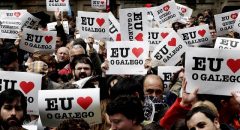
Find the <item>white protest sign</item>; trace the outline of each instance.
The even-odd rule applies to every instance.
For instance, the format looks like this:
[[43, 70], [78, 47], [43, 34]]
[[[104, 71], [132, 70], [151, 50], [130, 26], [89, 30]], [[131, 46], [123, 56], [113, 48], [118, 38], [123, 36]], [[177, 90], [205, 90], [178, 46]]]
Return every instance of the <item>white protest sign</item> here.
[[38, 105], [37, 107], [38, 101], [37, 103], [38, 95], [38, 90], [40, 90], [41, 89], [42, 75], [33, 73], [23, 72], [2, 71], [0, 71], [0, 72], [0, 92], [7, 89], [14, 89], [22, 91], [22, 92], [27, 98], [27, 113], [29, 114], [38, 115]]
[[38, 130], [37, 127], [37, 125], [23, 125], [22, 127], [28, 130]]
[[26, 12], [27, 14], [27, 10], [0, 10], [0, 18], [5, 20], [8, 19], [14, 20], [18, 20], [22, 19], [22, 18], [25, 14]]
[[115, 17], [112, 13], [113, 12], [109, 12], [108, 15], [109, 15], [108, 19], [109, 17], [109, 34], [112, 40], [115, 41], [121, 41], [121, 40], [120, 25], [116, 18]]
[[91, 88], [87, 89], [75, 89], [53, 90], [43, 90], [39, 91], [39, 96], [38, 100], [39, 104], [39, 110], [40, 116], [43, 126], [47, 126], [54, 127], [58, 126], [61, 122], [69, 118], [81, 118], [88, 122], [90, 125], [99, 124], [100, 124], [102, 119], [101, 115], [100, 104], [100, 89], [98, 88]]
[[28, 28], [37, 29], [38, 24], [40, 21], [40, 19], [27, 12], [26, 12], [22, 18], [21, 17], [22, 21], [21, 24], [22, 22], [22, 27], [20, 28]]
[[171, 80], [171, 79], [174, 74], [175, 73], [183, 68], [182, 66], [158, 66], [158, 74], [164, 82], [163, 81], [164, 85], [164, 92], [167, 93], [170, 89], [172, 86], [170, 86]]
[[173, 66], [177, 64], [177, 63], [181, 61], [181, 58], [187, 47], [186, 43], [180, 37], [175, 31], [172, 31], [166, 38], [162, 40], [162, 41], [155, 49], [152, 53], [151, 56], [152, 59], [158, 61], [158, 63], [164, 65]]
[[68, 11], [69, 9], [69, 0], [46, 0], [46, 5], [47, 11]]
[[147, 9], [145, 8], [129, 8], [127, 9], [120, 9], [119, 14], [120, 21], [120, 25], [121, 35], [122, 41], [142, 41], [147, 40], [147, 31], [148, 25], [146, 17], [147, 17]]
[[198, 46], [203, 45], [212, 44], [212, 40], [209, 29], [209, 25], [207, 24], [202, 25], [188, 28], [181, 29], [180, 28], [177, 32], [186, 43], [189, 46]]
[[144, 42], [132, 41], [126, 41], [124, 42], [107, 42], [107, 58], [109, 62], [109, 68], [107, 72], [106, 70], [106, 74], [129, 74], [134, 75], [140, 74], [145, 74], [148, 72], [147, 71], [144, 67], [145, 60], [148, 58], [149, 46], [149, 44]]
[[89, 81], [90, 78], [91, 80], [92, 76], [90, 76], [85, 78], [84, 78], [72, 83], [73, 84], [79, 85], [77, 86], [80, 88], [82, 88], [85, 84], [88, 80]]
[[217, 37], [214, 48], [219, 49], [235, 49], [240, 50], [240, 41], [239, 39], [231, 38], [221, 37]]
[[231, 95], [231, 92], [236, 91], [240, 91], [239, 82], [240, 84], [240, 70], [239, 72], [240, 66], [240, 61], [239, 57], [240, 53], [239, 50], [228, 50], [209, 48], [189, 48], [186, 53], [185, 68], [185, 74], [187, 82], [187, 92], [191, 92], [197, 88], [199, 88], [199, 89], [198, 93], [202, 94], [225, 95]]
[[98, 9], [105, 10], [106, 9], [107, 1], [105, 0], [91, 0], [91, 7], [94, 9]]
[[177, 9], [180, 15], [181, 19], [180, 18], [179, 22], [186, 23], [187, 23], [187, 20], [191, 17], [193, 10], [190, 8], [186, 6], [176, 3]]
[[160, 26], [169, 26], [169, 24], [171, 25], [172, 23], [178, 21], [176, 20], [180, 19], [180, 15], [177, 9], [176, 3], [173, 1], [169, 1], [157, 7], [152, 7], [153, 9], [153, 13], [155, 20], [159, 22]]
[[238, 14], [240, 11], [240, 10], [236, 10], [228, 12], [215, 15], [214, 16], [216, 27], [217, 36], [221, 36], [227, 34], [228, 34], [228, 32], [233, 30], [233, 28], [235, 21], [238, 16]]
[[21, 21], [19, 20], [10, 20], [0, 19], [0, 38], [3, 38], [14, 39], [18, 38], [18, 34], [20, 30], [21, 32]]
[[23, 32], [23, 35], [21, 39], [20, 48], [24, 50], [32, 53], [36, 51], [44, 52], [49, 53], [53, 52], [55, 51], [56, 41], [56, 31], [42, 31], [34, 30], [26, 28], [24, 28], [22, 34]]
[[235, 21], [233, 28], [234, 31], [240, 33], [240, 16], [238, 12], [238, 16]]
[[[56, 31], [55, 25], [56, 27], [57, 23], [58, 22], [51, 22], [53, 23], [48, 23], [47, 26], [48, 30], [51, 31]], [[62, 23], [64, 30], [65, 33], [68, 34], [69, 34], [69, 28], [68, 21], [63, 21]]]
[[77, 29], [78, 29], [81, 36], [81, 38], [85, 39], [86, 38], [90, 36], [90, 35], [94, 37], [95, 39], [99, 40], [103, 39], [108, 40], [109, 38], [109, 26], [108, 13], [91, 12], [79, 11], [78, 12], [78, 17], [76, 18], [77, 22]]
[[163, 39], [174, 30], [171, 28], [149, 28], [148, 31], [148, 40], [150, 47], [149, 46], [149, 51], [153, 51], [156, 47], [159, 43], [160, 44]]

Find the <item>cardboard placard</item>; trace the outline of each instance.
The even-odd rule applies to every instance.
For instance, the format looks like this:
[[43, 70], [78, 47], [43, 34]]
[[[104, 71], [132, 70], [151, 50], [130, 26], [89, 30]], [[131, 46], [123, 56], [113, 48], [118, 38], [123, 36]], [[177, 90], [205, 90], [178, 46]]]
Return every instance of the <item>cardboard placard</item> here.
[[25, 14], [26, 12], [27, 14], [27, 10], [23, 9], [24, 10], [0, 10], [0, 18], [2, 19], [6, 19], [4, 20], [8, 19], [11, 20], [9, 19], [14, 20], [21, 20], [22, 18]]
[[22, 27], [22, 29], [25, 28], [37, 29], [38, 24], [40, 21], [40, 19], [27, 12], [26, 12], [22, 18], [22, 23], [21, 21], [22, 25], [21, 29]]
[[142, 74], [146, 74], [147, 70], [144, 67], [145, 60], [147, 59], [149, 50], [149, 44], [144, 42], [130, 41], [127, 41], [123, 42], [107, 42], [107, 58], [109, 62], [109, 70], [105, 72], [107, 73], [105, 74], [128, 74], [135, 75]]
[[20, 90], [27, 98], [27, 113], [29, 114], [36, 115], [40, 114], [38, 112], [38, 105], [37, 107], [38, 101], [37, 103], [38, 96], [38, 92], [41, 88], [42, 79], [42, 75], [33, 73], [23, 72], [2, 71], [0, 71], [0, 72], [0, 92], [4, 91], [2, 90], [11, 89]]
[[198, 93], [203, 94], [223, 95], [227, 95], [230, 96], [232, 91], [240, 91], [239, 82], [240, 84], [240, 70], [239, 72], [240, 66], [240, 61], [239, 57], [240, 53], [239, 50], [228, 50], [209, 48], [189, 48], [186, 53], [185, 68], [185, 74], [187, 82], [187, 92], [193, 92], [196, 88], [200, 88], [199, 89]]
[[24, 28], [22, 34], [23, 32], [23, 35], [21, 39], [20, 48], [24, 50], [32, 53], [36, 51], [44, 52], [49, 53], [51, 53], [55, 51], [56, 41], [56, 36], [57, 32], [55, 31], [39, 31], [26, 28]]
[[121, 40], [120, 25], [116, 18], [115, 17], [112, 13], [113, 12], [109, 12], [108, 15], [109, 15], [108, 19], [109, 17], [109, 34], [113, 42], [114, 41], [121, 41]]
[[108, 0], [91, 0], [91, 7], [94, 9], [98, 9], [105, 10], [106, 9], [107, 1]]
[[173, 31], [175, 31], [171, 28], [149, 28], [148, 31], [148, 40], [150, 47], [149, 46], [149, 51], [153, 51], [156, 47], [157, 45], [161, 43], [161, 41]]
[[207, 24], [202, 25], [188, 28], [181, 29], [180, 28], [177, 32], [185, 42], [188, 46], [196, 46], [207, 45], [212, 44], [212, 40], [209, 29], [209, 25]]
[[215, 22], [216, 28], [217, 36], [221, 36], [230, 33], [228, 32], [233, 30], [233, 28], [234, 24], [237, 17], [238, 17], [238, 12], [239, 14], [240, 10], [236, 10], [232, 11], [224, 13], [214, 15]]
[[162, 27], [169, 27], [169, 25], [170, 25], [174, 22], [178, 21], [180, 19], [180, 15], [177, 9], [176, 3], [173, 1], [169, 1], [157, 7], [152, 7], [153, 9], [153, 13], [155, 20], [159, 22], [161, 28]]
[[68, 11], [70, 6], [69, 5], [69, 0], [46, 0], [46, 5], [47, 11]]
[[147, 41], [147, 28], [148, 24], [146, 19], [145, 19], [147, 16], [147, 9], [145, 8], [129, 8], [127, 9], [120, 9], [119, 14], [120, 21], [120, 25], [121, 35], [122, 41]]
[[78, 29], [81, 36], [81, 38], [85, 39], [86, 38], [90, 36], [90, 35], [94, 37], [94, 39], [98, 40], [105, 39], [103, 40], [108, 40], [109, 38], [109, 26], [108, 13], [91, 12], [79, 11], [78, 12], [78, 17], [76, 18], [77, 22], [77, 29]]
[[75, 89], [53, 90], [42, 90], [38, 92], [39, 96], [38, 100], [39, 106], [39, 110], [40, 116], [42, 123], [43, 126], [57, 127], [61, 122], [69, 118], [82, 118], [86, 121], [91, 125], [97, 124], [101, 123], [102, 117], [101, 119], [100, 100], [100, 89], [98, 88], [90, 88], [88, 89]]
[[0, 22], [0, 38], [3, 38], [14, 39], [18, 38], [18, 34], [21, 30], [21, 24], [22, 24], [20, 20], [9, 20], [1, 19]]
[[[48, 30], [51, 31], [56, 31], [55, 25], [56, 27], [57, 23], [58, 22], [51, 22], [53, 23], [48, 23], [47, 26]], [[63, 21], [62, 23], [64, 30], [65, 33], [68, 34], [69, 34], [69, 28], [68, 21]]]
[[240, 41], [239, 39], [231, 38], [221, 37], [217, 37], [214, 48], [219, 49], [235, 49], [239, 50], [240, 48]]
[[159, 64], [163, 65], [174, 66], [179, 62], [181, 61], [181, 58], [187, 47], [186, 43], [183, 41], [175, 31], [172, 31], [166, 38], [162, 40], [162, 41], [154, 50], [151, 55], [152, 60], [158, 61]]
[[187, 20], [191, 17], [193, 10], [190, 8], [186, 6], [176, 3], [177, 9], [180, 15], [181, 20], [180, 18], [179, 22], [183, 23], [187, 23]]
[[158, 74], [164, 82], [163, 81], [164, 85], [164, 93], [167, 93], [170, 89], [172, 86], [170, 86], [171, 80], [171, 79], [174, 74], [175, 73], [183, 68], [182, 66], [159, 66], [158, 69]]

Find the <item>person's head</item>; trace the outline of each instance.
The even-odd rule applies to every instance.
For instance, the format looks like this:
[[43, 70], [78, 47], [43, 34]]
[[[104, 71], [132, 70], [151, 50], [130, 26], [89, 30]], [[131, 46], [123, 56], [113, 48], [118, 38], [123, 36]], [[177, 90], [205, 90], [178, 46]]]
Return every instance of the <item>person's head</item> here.
[[73, 46], [70, 50], [70, 62], [73, 58], [73, 57], [81, 55], [86, 54], [85, 49], [79, 44], [77, 45], [73, 45]]
[[57, 57], [57, 62], [64, 62], [69, 61], [70, 57], [69, 56], [69, 49], [66, 47], [60, 47], [57, 51], [56, 55]]
[[56, 39], [56, 50], [57, 50], [61, 47], [63, 46], [63, 42], [61, 36], [57, 36]]
[[144, 80], [143, 84], [144, 94], [146, 96], [151, 96], [159, 98], [163, 98], [162, 97], [164, 90], [163, 80], [158, 76], [158, 75], [150, 74], [151, 75], [147, 75]]
[[90, 126], [89, 125], [85, 120], [81, 118], [77, 119], [69, 118], [71, 119], [64, 120], [57, 128], [57, 130], [90, 130]]
[[144, 126], [143, 130], [166, 130], [157, 123], [153, 122]]
[[73, 41], [73, 46], [76, 45], [81, 45], [85, 51], [86, 52], [87, 43], [81, 38], [78, 38]]
[[16, 52], [6, 52], [2, 54], [1, 59], [1, 66], [4, 71], [18, 71], [19, 69], [18, 56]]
[[192, 109], [196, 107], [203, 106], [208, 108], [213, 112], [214, 112], [215, 115], [218, 115], [219, 118], [219, 114], [217, 109], [215, 105], [211, 102], [207, 100], [203, 100], [205, 101], [197, 101], [197, 102], [193, 104]]
[[111, 129], [114, 130], [128, 130], [135, 129], [139, 127], [141, 127], [141, 123], [144, 119], [143, 107], [139, 98], [132, 96], [120, 96], [110, 102], [107, 106], [106, 111], [109, 116], [109, 119], [111, 123]]
[[217, 115], [212, 111], [208, 108], [203, 106], [199, 106], [194, 108], [188, 112], [185, 119], [186, 123], [186, 124], [189, 130], [220, 130], [220, 124], [218, 120], [218, 115]]
[[201, 13], [200, 12], [197, 16], [197, 19], [199, 23], [202, 22], [204, 22], [204, 15]]
[[45, 62], [48, 66], [48, 73], [50, 73], [56, 70], [56, 65], [55, 67], [56, 63], [56, 60], [53, 55], [51, 55], [47, 53], [34, 52], [32, 56], [32, 60], [35, 61], [41, 61]]
[[4, 91], [0, 93], [0, 124], [6, 129], [7, 129], [11, 126], [21, 126], [26, 116], [27, 112], [27, 102], [25, 97], [22, 92], [18, 90], [8, 89], [9, 90], [4, 90]]
[[76, 56], [78, 57], [74, 57], [70, 63], [70, 65], [73, 75], [76, 81], [77, 80], [82, 79], [86, 77], [90, 76], [94, 74], [94, 69], [93, 64], [89, 57], [85, 56]]
[[212, 40], [214, 40], [215, 41], [217, 37], [215, 28], [213, 27], [215, 26], [209, 26], [209, 29]]

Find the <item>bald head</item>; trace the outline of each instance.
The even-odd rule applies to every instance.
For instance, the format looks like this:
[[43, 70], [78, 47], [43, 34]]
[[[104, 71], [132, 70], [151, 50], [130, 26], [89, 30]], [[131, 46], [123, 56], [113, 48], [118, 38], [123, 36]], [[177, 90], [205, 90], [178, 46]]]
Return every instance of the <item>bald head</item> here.
[[72, 57], [80, 55], [85, 54], [85, 52], [84, 48], [80, 45], [74, 45], [72, 49], [71, 47], [70, 54], [71, 59]]
[[68, 61], [70, 57], [69, 56], [69, 49], [66, 47], [60, 47], [57, 51], [57, 61], [60, 62], [64, 62]]
[[143, 84], [144, 88], [144, 94], [147, 96], [152, 96], [160, 98], [162, 98], [162, 95], [164, 90], [163, 81], [158, 75], [151, 74], [146, 76]]

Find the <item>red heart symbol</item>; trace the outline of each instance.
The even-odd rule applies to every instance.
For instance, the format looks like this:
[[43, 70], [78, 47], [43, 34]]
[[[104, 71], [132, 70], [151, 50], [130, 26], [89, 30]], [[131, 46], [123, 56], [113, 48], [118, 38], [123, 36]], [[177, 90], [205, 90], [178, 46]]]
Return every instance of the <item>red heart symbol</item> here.
[[100, 27], [104, 24], [105, 20], [102, 18], [97, 18], [96, 21]]
[[198, 34], [203, 37], [205, 35], [206, 31], [203, 29], [204, 30], [200, 30], [199, 29]]
[[116, 41], [121, 41], [121, 34], [119, 32], [116, 37]]
[[101, 4], [104, 4], [104, 1], [101, 1]]
[[168, 43], [169, 46], [176, 46], [176, 38], [172, 38]]
[[230, 59], [227, 61], [227, 65], [232, 71], [233, 72], [235, 73], [236, 72], [240, 69], [240, 59], [234, 60], [235, 59]]
[[235, 14], [231, 14], [231, 18], [234, 19], [236, 19], [238, 15], [238, 13], [233, 13]]
[[183, 8], [181, 8], [182, 13], [185, 13], [186, 12], [186, 8], [181, 7]]
[[24, 81], [20, 82], [20, 85], [19, 85], [21, 89], [22, 89], [25, 94], [29, 93], [34, 87], [34, 83], [32, 82], [28, 82], [28, 83]]
[[133, 54], [138, 58], [143, 52], [143, 48], [133, 48], [132, 51]]
[[143, 34], [142, 33], [138, 33], [138, 35], [134, 38], [138, 41], [143, 41]]
[[167, 5], [163, 7], [164, 12], [165, 11], [168, 11], [170, 9], [169, 5]]
[[14, 12], [14, 14], [17, 18], [18, 17], [22, 14], [19, 12]]
[[87, 96], [88, 97], [83, 98], [85, 97], [80, 97], [77, 99], [77, 103], [85, 110], [90, 106], [93, 101], [91, 97]]
[[170, 33], [165, 32], [167, 33], [162, 32], [161, 35], [162, 38], [164, 38]]
[[47, 44], [52, 41], [53, 37], [51, 36], [45, 36], [45, 40], [47, 43]]

